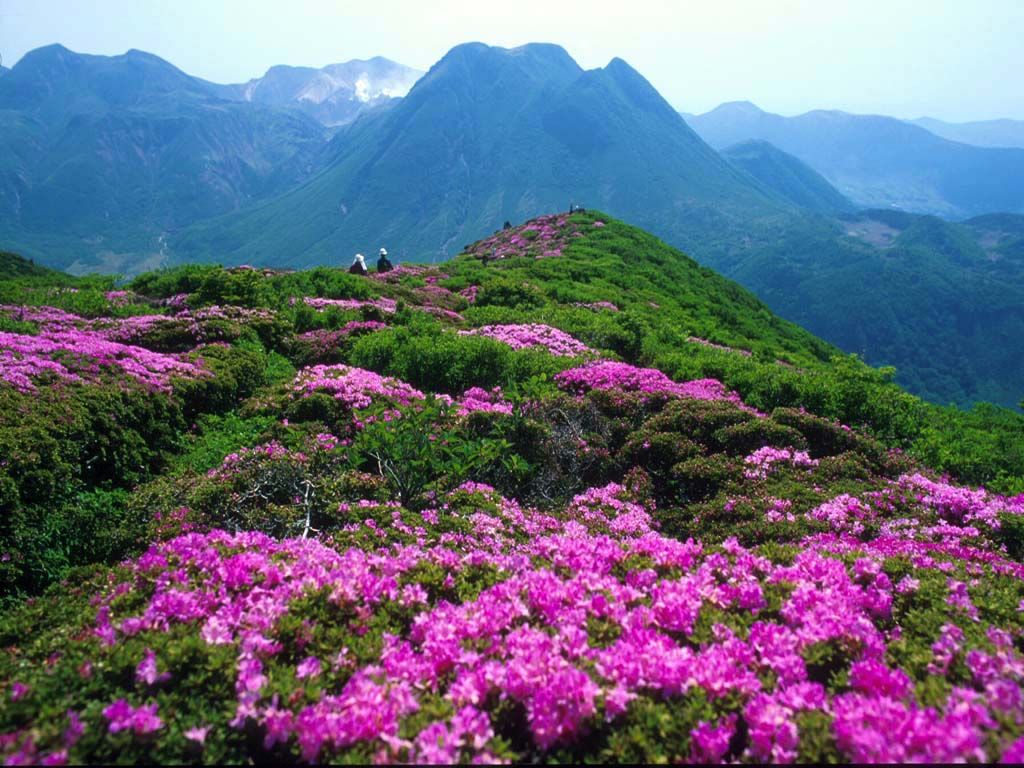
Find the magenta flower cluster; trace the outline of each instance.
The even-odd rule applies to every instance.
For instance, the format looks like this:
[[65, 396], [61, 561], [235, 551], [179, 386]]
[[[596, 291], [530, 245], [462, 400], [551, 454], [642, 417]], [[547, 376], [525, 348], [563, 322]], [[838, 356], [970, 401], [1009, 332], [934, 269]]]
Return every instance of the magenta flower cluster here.
[[499, 386], [489, 391], [479, 387], [474, 387], [465, 391], [457, 403], [456, 411], [458, 415], [466, 415], [477, 412], [509, 414], [513, 413], [513, 404], [505, 399]]
[[319, 312], [329, 308], [335, 308], [343, 310], [359, 310], [365, 307], [375, 309], [387, 314], [396, 313], [397, 305], [396, 300], [385, 297], [370, 300], [354, 299], [335, 299], [311, 297], [304, 297], [302, 302]]
[[371, 371], [339, 364], [340, 365], [319, 365], [306, 368], [300, 371], [293, 382], [292, 387], [293, 392], [300, 397], [307, 397], [316, 392], [323, 392], [331, 395], [351, 409], [367, 408], [378, 398], [386, 398], [399, 404], [407, 405], [414, 400], [421, 400], [425, 397], [422, 392], [395, 378], [381, 376]]
[[0, 380], [25, 393], [36, 390], [35, 380], [48, 375], [65, 382], [96, 381], [103, 370], [111, 370], [136, 380], [156, 391], [170, 391], [173, 378], [197, 378], [209, 375], [201, 366], [178, 355], [158, 353], [139, 347], [113, 342], [96, 332], [67, 328], [40, 331], [36, 336], [0, 332]]
[[640, 368], [622, 362], [594, 361], [584, 366], [563, 371], [555, 376], [555, 381], [562, 389], [577, 394], [583, 394], [592, 390], [608, 390], [674, 398], [687, 398], [703, 400], [721, 400], [743, 405], [738, 395], [730, 392], [718, 380], [704, 379], [680, 383], [674, 382], [658, 369]]
[[[698, 692], [726, 711], [719, 720], [701, 721], [691, 734], [693, 759], [716, 761], [726, 756], [742, 719], [745, 724], [744, 760], [790, 762], [798, 758], [803, 713], [825, 715], [841, 757], [854, 762], [992, 760], [1019, 747], [989, 740], [1002, 719], [1020, 715], [1024, 660], [1008, 634], [990, 630], [988, 650], [967, 644], [954, 625], [935, 638], [935, 665], [961, 659], [972, 676], [931, 706], [919, 703], [907, 673], [889, 665], [889, 647], [900, 639], [890, 620], [896, 588], [881, 569], [882, 558], [866, 554], [848, 566], [825, 552], [802, 549], [789, 564], [776, 564], [728, 539], [718, 550], [661, 536], [652, 530], [650, 510], [615, 484], [581, 493], [561, 517], [524, 509], [479, 484], [465, 484], [441, 508], [425, 510], [417, 527], [404, 522], [397, 506], [390, 527], [368, 520], [363, 525], [380, 537], [380, 550], [334, 550], [314, 540], [275, 540], [255, 533], [190, 534], [155, 546], [133, 564], [134, 578], [99, 602], [95, 634], [111, 647], [122, 639], [191, 624], [207, 644], [230, 646], [237, 656], [233, 729], [256, 729], [267, 747], [292, 744], [307, 761], [329, 760], [354, 744], [369, 744], [380, 761], [485, 761], [493, 759], [496, 721], [502, 701], [522, 706], [530, 736], [540, 750], [571, 742], [606, 721], [616, 721], [640, 697], [667, 700]], [[338, 680], [283, 701], [275, 695], [270, 672], [286, 663], [277, 621], [311, 593], [327, 595], [337, 611], [362, 625], [392, 602], [414, 610], [407, 634], [384, 635], [378, 656], [360, 664], [344, 646], [328, 657], [301, 657], [291, 672], [300, 679]], [[461, 604], [431, 601], [425, 589], [404, 576], [427, 564], [440, 565], [450, 576], [485, 565], [503, 574], [499, 582]], [[848, 685], [833, 693], [813, 678], [805, 652], [826, 645], [842, 649]], [[117, 701], [105, 711], [112, 728], [146, 732], [164, 725], [153, 705]], [[408, 728], [426, 696], [448, 701], [452, 714]], [[742, 633], [720, 622], [695, 638], [704, 611], [752, 620]], [[437, 534], [434, 527], [448, 515], [467, 515], [470, 532]], [[144, 598], [140, 609], [117, 615], [112, 602], [127, 589]], [[145, 657], [140, 675], [175, 674], [172, 662]], [[615, 627], [610, 640], [594, 642], [598, 627]], [[769, 591], [782, 597], [779, 610], [769, 612]], [[171, 721], [168, 726], [184, 731], [202, 724]]]
[[384, 329], [388, 326], [380, 321], [350, 321], [340, 328], [335, 330], [318, 329], [296, 335], [296, 341], [308, 346], [318, 355], [324, 355], [336, 349], [342, 341], [351, 336], [364, 334]]
[[765, 479], [782, 465], [786, 465], [799, 468], [812, 469], [819, 464], [818, 460], [812, 459], [807, 451], [802, 451], [791, 448], [776, 448], [772, 446], [764, 446], [744, 458], [745, 467], [744, 472], [745, 477], [752, 480]]
[[503, 259], [513, 257], [547, 258], [560, 256], [571, 237], [581, 234], [576, 223], [571, 222], [567, 214], [557, 214], [537, 217], [519, 226], [497, 232], [490, 237], [475, 243], [467, 253], [482, 260]]
[[[407, 383], [392, 377], [386, 377], [364, 369], [339, 364], [335, 365], [320, 365], [304, 368], [297, 375], [292, 385], [292, 392], [300, 397], [307, 397], [316, 392], [323, 392], [342, 402], [351, 410], [367, 408], [379, 399], [397, 405], [409, 405], [425, 399], [425, 394]], [[463, 416], [476, 412], [500, 413], [507, 414], [513, 412], [513, 406], [504, 396], [501, 389], [497, 387], [489, 391], [478, 387], [469, 388], [461, 397], [454, 399], [447, 395], [438, 395], [437, 399], [454, 407], [455, 414]], [[355, 425], [359, 427], [363, 423], [356, 419]]]
[[503, 325], [489, 325], [471, 330], [459, 331], [460, 335], [479, 335], [497, 340], [515, 349], [542, 347], [557, 356], [575, 356], [593, 353], [593, 350], [566, 333], [550, 326], [542, 324], [507, 324]]

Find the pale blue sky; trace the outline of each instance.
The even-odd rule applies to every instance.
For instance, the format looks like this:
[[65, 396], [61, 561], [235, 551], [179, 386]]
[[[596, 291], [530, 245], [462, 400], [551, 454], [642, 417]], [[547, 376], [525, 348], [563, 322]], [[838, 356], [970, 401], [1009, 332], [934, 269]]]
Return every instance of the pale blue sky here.
[[126, 0], [0, 0], [0, 53], [8, 67], [30, 49], [57, 41], [79, 52], [114, 54], [136, 47], [162, 56], [187, 72], [218, 82], [240, 82], [261, 74], [272, 64], [315, 65], [381, 55], [425, 70], [455, 44], [471, 40], [509, 47], [536, 40], [560, 43], [584, 67], [602, 66], [615, 55], [628, 60], [680, 110], [703, 112], [724, 101], [748, 99], [768, 110], [791, 115], [817, 107], [911, 118], [926, 115], [953, 121], [1007, 117], [1024, 119], [1024, 0], [627, 0], [617, 3], [522, 0], [501, 2], [457, 0]]

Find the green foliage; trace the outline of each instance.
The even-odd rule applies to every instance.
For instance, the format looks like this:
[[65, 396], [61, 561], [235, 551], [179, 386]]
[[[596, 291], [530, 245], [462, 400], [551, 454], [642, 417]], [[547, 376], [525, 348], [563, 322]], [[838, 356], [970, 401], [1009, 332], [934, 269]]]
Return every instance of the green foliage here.
[[489, 338], [477, 336], [464, 336], [442, 330], [440, 324], [429, 318], [419, 319], [407, 326], [393, 328], [360, 337], [353, 345], [349, 358], [350, 364], [402, 379], [420, 389], [449, 394], [458, 394], [475, 385], [489, 390], [495, 386], [509, 387], [512, 383], [543, 374], [551, 375], [572, 365], [572, 359], [555, 358], [546, 353], [528, 350], [514, 351], [504, 344]]
[[525, 469], [521, 460], [509, 452], [510, 445], [504, 439], [467, 437], [462, 431], [451, 425], [450, 406], [428, 395], [427, 401], [403, 409], [389, 417], [380, 412], [357, 434], [352, 449], [352, 461], [356, 468], [377, 473], [384, 478], [402, 505], [414, 505], [427, 488], [441, 492], [473, 477], [485, 467], [499, 461], [511, 470]]

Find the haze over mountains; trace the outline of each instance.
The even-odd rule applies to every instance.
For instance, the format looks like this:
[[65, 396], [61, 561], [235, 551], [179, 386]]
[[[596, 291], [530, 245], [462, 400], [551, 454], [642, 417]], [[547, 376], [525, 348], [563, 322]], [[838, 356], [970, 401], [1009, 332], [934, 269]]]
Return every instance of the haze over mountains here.
[[860, 207], [891, 208], [958, 219], [998, 211], [1024, 213], [1024, 149], [976, 147], [942, 138], [921, 127], [894, 118], [818, 110], [791, 118], [765, 112], [750, 102], [730, 102], [704, 114], [687, 116], [687, 121], [702, 138], [718, 150], [751, 139], [767, 141], [804, 161], [830, 181], [838, 190]]
[[950, 140], [985, 147], [1024, 148], [1024, 121], [1005, 119], [959, 123], [950, 123], [928, 117], [924, 117], [909, 121], [937, 135]]
[[[764, 122], [759, 118], [731, 122], [732, 133], [709, 146], [642, 76], [620, 59], [586, 72], [559, 46], [539, 44], [504, 50], [473, 42], [452, 49], [400, 99], [393, 95], [417, 73], [379, 58], [319, 70], [278, 66], [244, 85], [219, 85], [193, 78], [157, 57], [134, 51], [115, 57], [84, 56], [55, 45], [31, 53], [0, 81], [0, 244], [57, 267], [133, 272], [159, 265], [195, 260], [299, 266], [342, 262], [384, 243], [399, 259], [445, 259], [503, 224], [581, 203], [640, 225], [757, 292], [776, 312], [875, 364], [895, 364], [902, 384], [943, 403], [985, 399], [1015, 406], [1024, 380], [1024, 219], [1010, 203], [1023, 184], [983, 171], [990, 154], [1010, 170], [1022, 150], [984, 150], [940, 139], [924, 129], [886, 118], [838, 117], [808, 132], [837, 144], [817, 153], [787, 142], [788, 126], [771, 138], [744, 135], [739, 128]], [[864, 209], [863, 198], [835, 184], [819, 158], [851, 153], [842, 168], [882, 172], [904, 141], [921, 163], [950, 154], [964, 160], [940, 177], [922, 179], [907, 158], [893, 162], [894, 189], [920, 188], [992, 215], [957, 224], [931, 216]]]

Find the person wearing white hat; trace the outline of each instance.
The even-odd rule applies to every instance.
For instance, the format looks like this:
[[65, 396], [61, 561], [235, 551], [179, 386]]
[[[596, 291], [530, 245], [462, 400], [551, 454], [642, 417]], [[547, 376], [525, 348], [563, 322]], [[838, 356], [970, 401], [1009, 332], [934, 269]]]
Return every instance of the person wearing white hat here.
[[387, 257], [387, 250], [382, 247], [379, 252], [379, 258], [377, 264], [377, 269], [378, 273], [384, 273], [390, 271], [393, 267], [393, 266]]
[[357, 253], [351, 266], [348, 271], [351, 274], [362, 275], [364, 276], [368, 274], [368, 270], [365, 264], [364, 255]]

